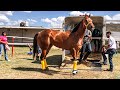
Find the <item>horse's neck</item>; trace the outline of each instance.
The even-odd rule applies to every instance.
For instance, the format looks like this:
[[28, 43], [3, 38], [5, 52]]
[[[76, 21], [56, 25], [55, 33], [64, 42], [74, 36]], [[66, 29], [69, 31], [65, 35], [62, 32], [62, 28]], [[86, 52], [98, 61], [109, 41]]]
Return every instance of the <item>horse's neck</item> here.
[[82, 21], [78, 29], [74, 34], [77, 39], [81, 39], [80, 38], [82, 39], [84, 36], [85, 30], [86, 28], [83, 21]]

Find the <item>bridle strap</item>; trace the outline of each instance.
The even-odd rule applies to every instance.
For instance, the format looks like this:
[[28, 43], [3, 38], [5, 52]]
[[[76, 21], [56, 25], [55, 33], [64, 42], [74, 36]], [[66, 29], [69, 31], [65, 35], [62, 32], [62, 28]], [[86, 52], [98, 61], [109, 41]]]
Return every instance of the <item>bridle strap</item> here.
[[92, 22], [88, 22], [88, 24], [85, 24], [85, 21], [84, 24], [87, 30], [88, 25]]

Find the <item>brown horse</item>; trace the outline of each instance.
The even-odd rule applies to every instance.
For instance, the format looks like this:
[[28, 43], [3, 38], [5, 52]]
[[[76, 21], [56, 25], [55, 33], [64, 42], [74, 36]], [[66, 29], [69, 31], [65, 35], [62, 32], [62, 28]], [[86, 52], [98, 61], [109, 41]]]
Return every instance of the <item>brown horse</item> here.
[[[78, 24], [72, 31], [72, 33], [70, 30], [64, 31], [66, 32], [62, 31], [54, 30], [50, 29], [48, 30], [44, 30], [40, 32], [37, 33], [34, 38], [33, 47], [34, 47], [33, 52], [34, 53], [36, 52], [36, 48], [38, 44], [39, 45], [42, 51], [41, 58], [40, 56], [41, 60], [41, 65], [43, 70], [48, 69], [48, 68], [46, 60], [46, 56], [49, 52], [49, 51], [53, 45], [59, 48], [65, 49], [66, 50], [70, 50], [71, 54], [73, 58], [73, 74], [76, 74], [77, 72], [77, 62], [76, 57], [79, 50], [81, 49], [84, 35], [86, 28], [94, 28], [94, 24], [93, 24], [91, 19], [90, 16], [86, 15], [85, 16], [81, 22], [79, 23]], [[91, 27], [88, 27], [89, 26]]]

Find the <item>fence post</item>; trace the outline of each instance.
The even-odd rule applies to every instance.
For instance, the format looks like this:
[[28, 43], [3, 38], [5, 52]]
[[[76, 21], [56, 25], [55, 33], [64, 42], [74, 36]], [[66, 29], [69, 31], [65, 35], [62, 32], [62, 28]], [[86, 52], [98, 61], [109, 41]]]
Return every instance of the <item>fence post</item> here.
[[14, 37], [12, 37], [12, 44], [13, 42], [12, 47], [12, 58], [14, 54]]

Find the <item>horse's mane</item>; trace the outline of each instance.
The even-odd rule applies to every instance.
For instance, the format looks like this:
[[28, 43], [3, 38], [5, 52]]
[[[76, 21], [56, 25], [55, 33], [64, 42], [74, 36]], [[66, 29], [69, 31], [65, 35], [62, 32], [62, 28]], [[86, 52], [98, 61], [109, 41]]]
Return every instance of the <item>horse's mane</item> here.
[[80, 25], [83, 20], [79, 22], [72, 31], [71, 33], [73, 33], [77, 31]]

